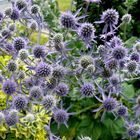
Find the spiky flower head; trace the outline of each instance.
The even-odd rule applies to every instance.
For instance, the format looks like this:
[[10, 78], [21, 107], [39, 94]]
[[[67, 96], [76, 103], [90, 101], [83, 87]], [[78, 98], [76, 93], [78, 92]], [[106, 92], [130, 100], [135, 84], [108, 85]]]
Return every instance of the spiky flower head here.
[[93, 85], [89, 83], [84, 83], [86, 84], [82, 85], [81, 91], [81, 95], [84, 97], [93, 97], [95, 92], [95, 89]]
[[59, 80], [63, 78], [65, 74], [64, 67], [63, 67], [59, 65], [57, 65], [57, 66], [53, 68], [52, 77], [58, 79]]
[[60, 96], [66, 96], [68, 94], [69, 90], [69, 88], [67, 84], [63, 83], [59, 83], [59, 84], [55, 89], [55, 93]]
[[19, 19], [20, 17], [20, 13], [18, 9], [17, 8], [13, 8], [10, 15], [11, 20], [15, 20], [14, 21]]
[[118, 46], [119, 47], [115, 47], [112, 52], [112, 57], [117, 60], [122, 60], [126, 55], [126, 49], [124, 47]]
[[88, 41], [94, 38], [95, 34], [95, 30], [94, 26], [90, 23], [85, 23], [81, 24], [81, 25], [78, 30], [79, 35], [83, 40]]
[[116, 25], [118, 23], [119, 15], [117, 11], [113, 9], [106, 9], [108, 10], [104, 11], [101, 17], [101, 20], [105, 23], [109, 25]]
[[3, 29], [1, 33], [2, 36], [6, 38], [9, 38], [11, 34], [10, 33], [8, 29]]
[[68, 28], [75, 29], [77, 23], [76, 22], [76, 17], [70, 12], [64, 12], [66, 13], [62, 13], [60, 17], [60, 20], [61, 24], [64, 28]]
[[66, 110], [57, 108], [57, 110], [56, 108], [53, 112], [54, 116], [54, 120], [55, 120], [57, 124], [58, 122], [58, 128], [60, 124], [63, 124], [67, 126], [67, 122], [69, 118], [69, 115]]
[[128, 110], [127, 107], [126, 107], [122, 105], [118, 107], [117, 111], [117, 115], [123, 117], [127, 115], [128, 114]]
[[63, 42], [63, 35], [60, 33], [56, 33], [53, 38], [53, 42], [56, 44], [58, 44], [62, 42]]
[[14, 108], [18, 110], [23, 109], [25, 109], [27, 106], [28, 101], [26, 97], [27, 96], [22, 95], [18, 95], [14, 97], [16, 98], [13, 99], [13, 103], [12, 103]]
[[19, 120], [18, 116], [14, 117], [13, 116], [13, 115], [8, 114], [6, 115], [5, 116], [5, 121], [8, 126], [12, 126], [17, 124]]
[[139, 62], [140, 60], [140, 56], [138, 52], [133, 52], [130, 57], [131, 60], [133, 61], [133, 60], [137, 62]]
[[16, 25], [14, 24], [10, 24], [8, 27], [9, 30], [11, 31], [15, 31], [16, 27]]
[[26, 43], [24, 39], [20, 37], [18, 37], [14, 39], [13, 44], [14, 48], [18, 51], [26, 47]]
[[43, 107], [47, 110], [49, 110], [56, 106], [56, 100], [54, 96], [52, 95], [47, 95], [43, 98], [42, 103]]
[[57, 86], [58, 80], [52, 77], [50, 77], [44, 84], [44, 81], [42, 85], [41, 83], [41, 85], [43, 89], [52, 90]]
[[131, 73], [136, 71], [137, 67], [137, 62], [135, 61], [131, 61], [127, 63], [127, 70]]
[[114, 109], [116, 109], [118, 103], [116, 99], [111, 97], [112, 98], [106, 98], [103, 102], [103, 108], [108, 112], [114, 111]]
[[15, 61], [14, 60], [10, 60], [8, 64], [7, 63], [7, 67], [8, 71], [13, 72], [17, 70], [17, 65]]
[[50, 76], [52, 72], [52, 68], [49, 64], [42, 62], [40, 62], [37, 66], [35, 70], [37, 75], [41, 77], [45, 77]]
[[12, 12], [12, 9], [8, 7], [5, 11], [6, 12], [4, 12], [6, 16], [10, 16]]
[[80, 59], [80, 63], [79, 61], [81, 67], [83, 68], [87, 68], [87, 66], [94, 63], [93, 58], [89, 55], [84, 55], [86, 56], [82, 56]]
[[27, 50], [25, 49], [21, 49], [19, 52], [18, 57], [19, 55], [20, 60], [24, 61], [25, 60], [27, 59], [29, 55]]
[[112, 59], [108, 61], [106, 65], [109, 69], [116, 69], [118, 65], [118, 63], [116, 59]]
[[14, 50], [14, 48], [12, 44], [5, 44], [5, 50], [9, 52], [13, 52]]
[[39, 6], [34, 4], [35, 5], [32, 5], [30, 10], [31, 12], [31, 14], [36, 14], [40, 12], [40, 10]]
[[110, 40], [109, 44], [110, 42], [110, 47], [113, 48], [120, 46], [123, 46], [123, 42], [119, 37], [115, 36]]
[[102, 56], [107, 55], [108, 51], [107, 47], [103, 45], [99, 45], [101, 46], [98, 46], [98, 53]]
[[123, 60], [120, 60], [119, 63], [119, 68], [122, 69], [125, 67], [125, 63], [127, 63]]
[[130, 23], [132, 19], [131, 14], [125, 14], [124, 16], [123, 14], [122, 21], [123, 23], [128, 24]]
[[41, 58], [42, 57], [43, 58], [44, 57], [46, 53], [45, 48], [44, 46], [37, 45], [35, 48], [34, 46], [33, 53], [36, 59], [37, 58]]
[[38, 99], [43, 95], [43, 93], [42, 89], [38, 86], [34, 86], [30, 89], [29, 96], [32, 100], [33, 99], [37, 100]]
[[15, 4], [15, 5], [19, 11], [20, 10], [21, 10], [27, 7], [27, 4], [25, 0], [17, 0]]
[[113, 75], [110, 79], [110, 83], [114, 86], [116, 86], [119, 82], [119, 78], [118, 77]]
[[6, 80], [3, 84], [2, 86], [2, 90], [3, 90], [5, 94], [10, 95], [14, 94], [16, 91], [16, 83], [10, 80]]
[[22, 80], [23, 79], [25, 78], [25, 72], [21, 71], [19, 71], [18, 75], [18, 79]]
[[134, 126], [131, 126], [127, 128], [127, 133], [130, 138], [134, 138], [138, 136], [138, 134], [136, 130], [135, 131]]
[[31, 77], [27, 78], [26, 78], [24, 82], [26, 87], [29, 88], [33, 87], [34, 83], [33, 85], [33, 81]]
[[105, 78], [110, 78], [113, 74], [112, 70], [108, 68], [104, 68], [102, 72], [101, 73], [104, 79]]

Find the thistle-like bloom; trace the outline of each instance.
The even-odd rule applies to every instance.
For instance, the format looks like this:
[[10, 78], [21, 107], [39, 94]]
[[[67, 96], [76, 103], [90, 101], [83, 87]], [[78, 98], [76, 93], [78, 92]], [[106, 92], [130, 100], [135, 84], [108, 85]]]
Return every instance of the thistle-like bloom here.
[[56, 33], [53, 38], [53, 40], [54, 44], [58, 44], [63, 42], [63, 35], [60, 33]]
[[42, 62], [40, 62], [36, 68], [35, 70], [37, 75], [41, 77], [46, 77], [50, 75], [52, 71], [52, 69], [50, 65], [46, 63]]
[[42, 89], [38, 86], [34, 86], [30, 89], [29, 96], [32, 100], [33, 99], [37, 100], [38, 99], [43, 95], [43, 93]]
[[119, 37], [115, 36], [110, 40], [109, 45], [112, 49], [113, 48], [120, 46], [123, 46], [123, 42]]
[[131, 14], [126, 14], [124, 15], [123, 15], [122, 19], [121, 19], [123, 23], [128, 24], [130, 23], [132, 19]]
[[69, 29], [76, 29], [76, 28], [78, 25], [78, 20], [82, 19], [83, 17], [84, 19], [84, 16], [78, 17], [76, 16], [79, 14], [80, 10], [79, 10], [74, 14], [73, 14], [69, 11], [67, 11], [61, 14], [60, 18], [60, 22], [63, 27]]
[[109, 68], [105, 67], [102, 71], [101, 74], [103, 77], [104, 78], [109, 78], [113, 75], [113, 71]]
[[17, 8], [13, 8], [11, 11], [10, 17], [12, 21], [13, 19], [14, 21], [19, 19], [20, 17], [20, 13], [18, 9]]
[[70, 12], [64, 12], [66, 13], [62, 13], [60, 19], [61, 24], [64, 28], [68, 28], [75, 29], [76, 28], [77, 20], [75, 15], [74, 15]]
[[20, 60], [22, 60], [23, 61], [27, 59], [29, 55], [27, 50], [26, 49], [22, 49], [19, 51], [19, 55], [18, 53]]
[[126, 117], [128, 115], [128, 111], [127, 107], [126, 107], [122, 105], [118, 107], [116, 112], [118, 116], [122, 117]]
[[67, 84], [63, 83], [59, 83], [59, 84], [55, 89], [55, 93], [59, 96], [66, 96], [68, 94], [69, 90], [69, 88]]
[[58, 79], [59, 80], [63, 78], [65, 74], [65, 71], [63, 67], [58, 65], [57, 66], [53, 68], [52, 77]]
[[140, 130], [140, 126], [139, 125], [134, 123], [135, 122], [127, 122], [126, 120], [125, 125], [126, 129], [127, 129], [126, 133], [127, 137], [131, 138], [129, 139], [137, 138], [137, 137], [139, 134]]
[[34, 4], [35, 5], [31, 6], [30, 12], [32, 13], [30, 14], [36, 14], [40, 12], [40, 7], [39, 6]]
[[119, 15], [117, 11], [113, 9], [107, 9], [106, 12], [105, 10], [101, 16], [101, 23], [104, 23], [105, 25], [103, 31], [103, 33], [107, 33], [109, 31], [113, 31], [114, 28], [116, 28], [116, 26], [118, 23]]
[[90, 23], [85, 23], [81, 24], [81, 25], [78, 30], [78, 33], [81, 38], [85, 41], [88, 42], [93, 39], [95, 38], [95, 30], [94, 26]]
[[127, 68], [128, 72], [132, 73], [136, 71], [137, 67], [137, 62], [135, 61], [131, 61], [127, 63]]
[[6, 80], [3, 84], [2, 86], [2, 90], [3, 90], [5, 94], [10, 95], [14, 94], [16, 91], [16, 83], [10, 80]]
[[119, 47], [115, 47], [112, 51], [112, 57], [117, 60], [121, 60], [124, 59], [125, 55], [126, 57], [126, 49], [124, 47], [118, 46]]
[[9, 115], [5, 115], [5, 121], [8, 126], [12, 126], [17, 124], [19, 120], [18, 116], [13, 117], [13, 115], [7, 114]]
[[46, 95], [42, 100], [42, 102], [41, 102], [43, 106], [47, 111], [51, 109], [56, 106], [56, 100], [54, 96], [52, 95]]
[[10, 61], [9, 62], [7, 66], [8, 71], [13, 72], [17, 70], [17, 64], [12, 60]]
[[108, 61], [107, 60], [106, 66], [110, 69], [116, 69], [118, 65], [118, 63], [116, 59], [112, 59]]
[[14, 24], [10, 24], [8, 27], [9, 30], [13, 32], [15, 31], [16, 27], [16, 25]]
[[41, 82], [41, 86], [45, 91], [52, 90], [57, 86], [58, 82], [58, 80], [54, 78], [50, 77], [52, 78], [50, 78], [46, 81], [42, 83]]
[[69, 118], [70, 113], [66, 112], [68, 111], [68, 109], [64, 110], [62, 106], [61, 104], [61, 108], [54, 108], [53, 110], [53, 114], [55, 122], [58, 124], [58, 129], [62, 123], [63, 124], [68, 128], [67, 122]]
[[140, 56], [138, 52], [133, 52], [130, 57], [130, 59], [135, 61], [138, 62], [140, 61]]
[[41, 46], [39, 45], [35, 47], [34, 46], [33, 53], [36, 59], [37, 58], [41, 58], [42, 57], [43, 58], [45, 56], [46, 52], [45, 48], [43, 47], [45, 46]]
[[26, 96], [21, 95], [17, 95], [17, 97], [16, 95], [13, 101], [13, 107], [18, 110], [21, 109], [25, 109], [27, 105], [28, 101], [26, 97]]
[[119, 78], [117, 76], [113, 75], [109, 80], [110, 80], [111, 85], [116, 86], [119, 82]]
[[108, 48], [106, 46], [102, 45], [101, 45], [99, 46], [98, 47], [98, 53], [99, 53], [101, 57], [103, 57], [107, 56], [108, 52]]
[[115, 117], [114, 112], [116, 109], [118, 105], [118, 101], [114, 98], [109, 96], [111, 95], [110, 92], [108, 96], [105, 95], [104, 90], [98, 85], [99, 84], [95, 82], [96, 86], [98, 87], [98, 91], [101, 93], [102, 97], [102, 99], [99, 98], [95, 95], [94, 95], [97, 100], [103, 104], [97, 109], [93, 110], [93, 112], [97, 112], [103, 109], [104, 110], [103, 114], [101, 118], [101, 121], [103, 121], [104, 117], [106, 113], [106, 112], [110, 112], [113, 113], [113, 114]]
[[19, 11], [20, 10], [21, 10], [27, 7], [27, 2], [24, 0], [18, 0], [19, 1], [16, 1], [15, 5]]
[[93, 97], [95, 93], [95, 89], [93, 85], [89, 83], [86, 83], [82, 86], [81, 91], [81, 95], [84, 97]]
[[87, 68], [88, 66], [89, 65], [94, 63], [93, 58], [89, 55], [84, 55], [86, 56], [82, 56], [79, 61], [81, 67], [83, 68]]
[[18, 51], [26, 47], [26, 43], [24, 39], [20, 37], [18, 37], [14, 39], [13, 45], [16, 51], [17, 50]]

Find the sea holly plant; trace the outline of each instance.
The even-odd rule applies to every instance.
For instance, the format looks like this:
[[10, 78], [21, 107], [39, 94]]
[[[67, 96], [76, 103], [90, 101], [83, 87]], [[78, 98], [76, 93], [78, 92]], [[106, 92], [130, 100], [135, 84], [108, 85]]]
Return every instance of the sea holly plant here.
[[[82, 8], [74, 12], [72, 11], [60, 12], [57, 16], [53, 15], [53, 9], [51, 13], [55, 18], [53, 28], [50, 27], [50, 21], [47, 22], [44, 18], [40, 7], [32, 1], [22, 0], [12, 1], [11, 7], [0, 13], [0, 23], [1, 27], [0, 38], [0, 42], [1, 60], [5, 60], [5, 56], [9, 56], [8, 62], [0, 61], [0, 94], [5, 105], [1, 107], [0, 114], [0, 137], [3, 139], [9, 139], [13, 137], [19, 139], [33, 139], [42, 140], [47, 139], [51, 140], [72, 139], [88, 140], [95, 139], [118, 139], [125, 138], [136, 139], [140, 138], [140, 128], [139, 123], [140, 107], [140, 98], [137, 92], [131, 89], [131, 96], [127, 95], [127, 88], [132, 81], [140, 79], [140, 44], [139, 40], [132, 45], [135, 46], [129, 49], [124, 41], [118, 34], [121, 24], [130, 24], [133, 17], [127, 13], [121, 18], [118, 11], [112, 8], [106, 10], [101, 14], [101, 18], [93, 23], [86, 21], [87, 14], [81, 14]], [[89, 4], [95, 3], [99, 5], [102, 1], [85, 1]], [[96, 30], [97, 26], [101, 26], [102, 32], [98, 35]], [[32, 36], [36, 36], [36, 41], [32, 40]], [[42, 36], [45, 41], [41, 42]], [[121, 23], [118, 22], [120, 17]], [[21, 32], [23, 27], [24, 32]], [[44, 1], [41, 2], [42, 6]]]

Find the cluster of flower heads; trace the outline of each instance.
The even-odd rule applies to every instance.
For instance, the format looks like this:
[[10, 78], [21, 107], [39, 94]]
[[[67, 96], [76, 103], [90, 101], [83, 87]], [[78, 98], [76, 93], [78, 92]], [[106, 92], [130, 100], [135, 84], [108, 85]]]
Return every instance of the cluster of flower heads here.
[[[26, 0], [17, 0], [16, 2], [12, 2], [12, 7], [5, 10], [5, 13], [0, 12], [0, 42], [1, 50], [2, 52], [12, 57], [5, 67], [4, 64], [0, 77], [1, 89], [7, 96], [6, 106], [5, 110], [1, 110], [0, 115], [0, 124], [5, 123], [9, 127], [14, 126], [18, 123], [22, 123], [20, 119], [24, 117], [29, 118], [29, 120], [35, 119], [37, 113], [39, 113], [44, 109], [58, 125], [58, 129], [61, 124], [63, 124], [68, 127], [67, 122], [71, 115], [75, 114], [77, 113], [68, 113], [69, 107], [68, 109], [64, 109], [61, 102], [61, 97], [69, 97], [69, 93], [73, 89], [70, 89], [72, 83], [69, 78], [69, 76], [75, 77], [80, 80], [73, 84], [78, 86], [76, 88], [81, 98], [94, 98], [101, 103], [100, 107], [92, 111], [95, 112], [103, 110], [103, 114], [100, 121], [104, 121], [105, 113], [113, 113], [116, 119], [119, 117], [123, 117], [126, 123], [127, 135], [131, 138], [140, 136], [140, 127], [138, 123], [140, 112], [140, 97], [133, 101], [129, 99], [125, 98], [127, 100], [134, 103], [134, 110], [135, 115], [133, 123], [129, 122], [130, 116], [128, 109], [119, 99], [120, 97], [124, 97], [122, 84], [136, 78], [138, 78], [140, 69], [140, 42], [135, 42], [133, 49], [127, 49], [123, 41], [115, 32], [119, 26], [118, 24], [119, 16], [118, 12], [113, 9], [107, 9], [101, 16], [101, 21], [93, 23], [83, 22], [84, 16], [79, 16], [80, 9], [74, 14], [69, 11], [62, 13], [59, 20], [60, 24], [60, 27], [70, 33], [75, 33], [76, 37], [76, 41], [81, 41], [90, 52], [81, 54], [80, 50], [78, 56], [71, 56], [71, 51], [77, 47], [73, 45], [73, 49], [69, 49], [68, 46], [70, 41], [65, 39], [68, 34], [58, 33], [52, 31], [50, 39], [46, 45], [40, 45], [40, 35], [43, 30], [47, 28], [47, 25], [44, 21], [39, 7]], [[38, 42], [36, 43], [30, 41], [27, 36], [21, 36], [17, 37], [18, 30], [15, 26], [19, 23], [33, 32], [38, 30]], [[95, 28], [98, 23], [104, 24], [103, 31], [99, 37], [102, 43], [100, 45], [96, 40], [96, 30]], [[122, 23], [127, 24], [131, 22], [131, 14], [127, 14], [122, 17]], [[51, 133], [49, 125], [44, 127], [48, 134], [50, 140], [59, 139]], [[41, 108], [38, 112], [34, 112], [33, 107], [36, 105], [41, 106]], [[80, 140], [91, 140], [91, 138], [81, 136]], [[20, 70], [21, 62], [25, 69]], [[65, 65], [65, 61], [70, 63], [66, 64]], [[92, 2], [96, 2], [94, 0], [89, 1]]]

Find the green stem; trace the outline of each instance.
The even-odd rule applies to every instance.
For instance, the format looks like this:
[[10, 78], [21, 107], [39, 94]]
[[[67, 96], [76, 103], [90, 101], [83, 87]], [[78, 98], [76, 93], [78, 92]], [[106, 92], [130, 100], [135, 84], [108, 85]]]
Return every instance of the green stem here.
[[77, 115], [78, 115], [89, 110], [94, 107], [96, 106], [94, 105], [90, 105], [92, 106], [89, 106], [74, 114]]

